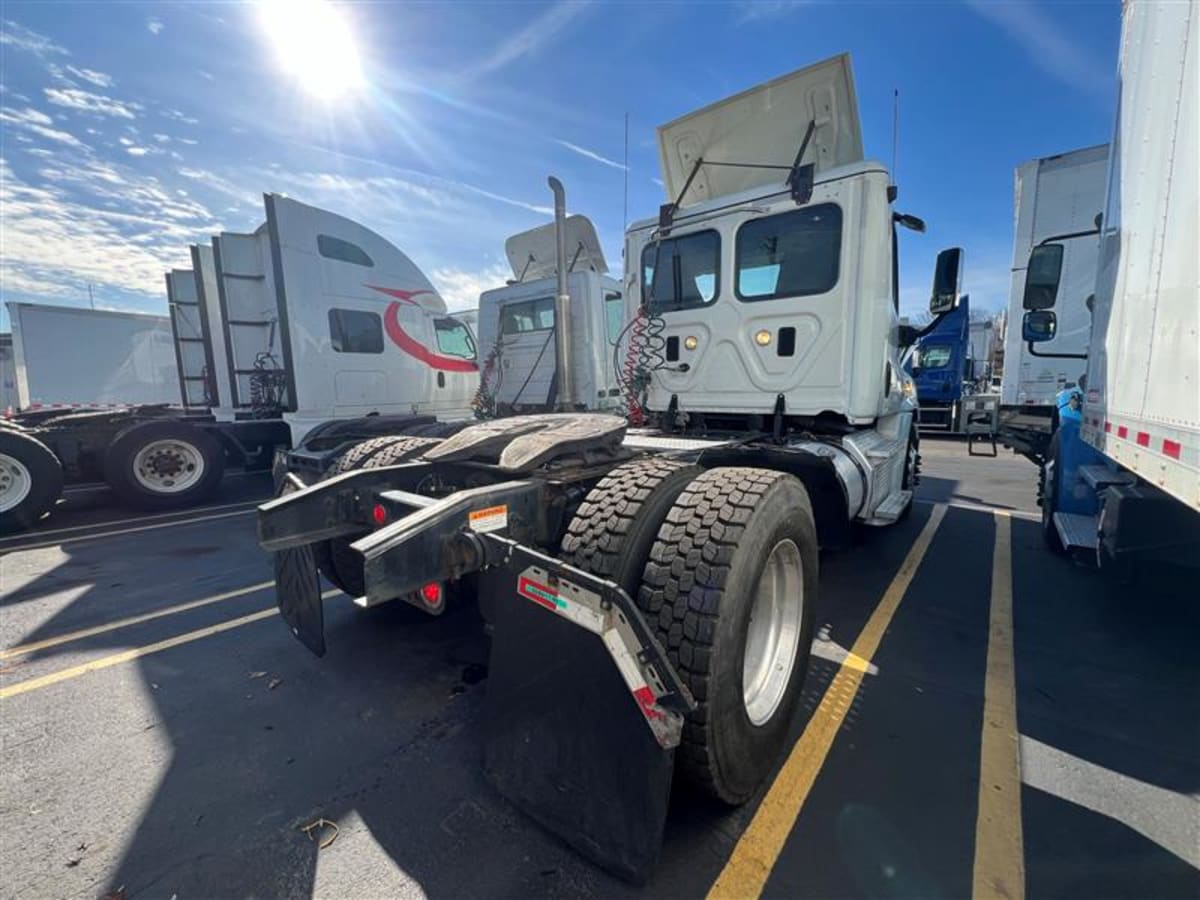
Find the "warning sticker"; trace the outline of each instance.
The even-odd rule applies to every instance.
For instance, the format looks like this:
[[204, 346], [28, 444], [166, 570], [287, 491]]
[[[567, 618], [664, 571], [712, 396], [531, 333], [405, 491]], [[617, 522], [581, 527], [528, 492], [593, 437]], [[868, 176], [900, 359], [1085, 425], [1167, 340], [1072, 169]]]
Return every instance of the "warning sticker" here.
[[505, 529], [507, 525], [507, 505], [499, 505], [469, 512], [469, 527], [476, 532], [490, 532]]

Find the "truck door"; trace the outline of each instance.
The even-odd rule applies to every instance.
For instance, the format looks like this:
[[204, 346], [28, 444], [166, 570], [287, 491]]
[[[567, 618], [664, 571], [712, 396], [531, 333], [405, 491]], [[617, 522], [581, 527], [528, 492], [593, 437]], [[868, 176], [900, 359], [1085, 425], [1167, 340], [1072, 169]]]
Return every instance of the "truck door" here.
[[504, 406], [545, 406], [550, 402], [555, 370], [554, 331], [555, 318], [553, 294], [543, 297], [506, 303], [500, 308], [499, 337], [500, 379], [495, 391], [498, 402]]

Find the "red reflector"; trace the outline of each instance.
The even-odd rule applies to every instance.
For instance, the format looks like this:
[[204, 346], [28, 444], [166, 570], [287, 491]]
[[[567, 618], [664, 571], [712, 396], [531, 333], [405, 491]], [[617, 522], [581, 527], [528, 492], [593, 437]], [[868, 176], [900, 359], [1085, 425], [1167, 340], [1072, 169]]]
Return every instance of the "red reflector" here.
[[436, 608], [441, 604], [442, 596], [442, 589], [440, 584], [436, 582], [426, 583], [420, 590], [420, 593], [423, 601], [429, 608]]
[[1123, 439], [1128, 437], [1128, 428], [1125, 426], [1118, 426], [1118, 437]]
[[1164, 440], [1162, 445], [1163, 453], [1169, 457], [1176, 459], [1180, 459], [1181, 450], [1181, 446], [1180, 442], [1168, 440]]
[[1136, 443], [1140, 446], [1144, 446], [1148, 447], [1150, 442], [1150, 435], [1146, 432], [1138, 432], [1136, 436]]
[[372, 519], [376, 525], [382, 525], [386, 523], [387, 517], [387, 512], [382, 504], [375, 504], [372, 509]]
[[1112, 429], [1112, 423], [1106, 421], [1104, 427], [1105, 433], [1111, 433]]

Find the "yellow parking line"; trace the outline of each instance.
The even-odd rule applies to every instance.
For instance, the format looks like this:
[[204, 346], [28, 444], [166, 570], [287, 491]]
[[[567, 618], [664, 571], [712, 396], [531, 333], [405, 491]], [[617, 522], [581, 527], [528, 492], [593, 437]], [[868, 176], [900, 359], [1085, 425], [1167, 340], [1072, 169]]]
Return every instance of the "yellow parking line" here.
[[260, 583], [243, 588], [157, 610], [147, 613], [116, 620], [105, 624], [86, 628], [41, 640], [0, 650], [0, 660], [8, 659], [126, 627], [169, 615], [198, 608], [259, 591], [271, 586], [273, 581], [265, 581]]
[[723, 870], [708, 894], [709, 898], [737, 898], [743, 900], [759, 897], [858, 691], [866, 669], [909, 586], [946, 512], [946, 505], [939, 504], [934, 507], [928, 520], [833, 680], [747, 828], [741, 836]]
[[1012, 601], [1011, 524], [1008, 514], [999, 510], [995, 514], [995, 546], [993, 556], [989, 635], [986, 669], [972, 897], [977, 899], [1020, 900], [1024, 897], [1025, 879], [1020, 793], [1021, 789], [1019, 737], [1016, 718]]
[[[251, 614], [192, 631], [154, 643], [107, 656], [79, 665], [0, 688], [0, 700], [46, 687], [169, 649], [264, 619], [277, 614], [277, 608], [271, 607]], [[337, 590], [328, 590], [321, 595], [323, 599], [342, 593]]]

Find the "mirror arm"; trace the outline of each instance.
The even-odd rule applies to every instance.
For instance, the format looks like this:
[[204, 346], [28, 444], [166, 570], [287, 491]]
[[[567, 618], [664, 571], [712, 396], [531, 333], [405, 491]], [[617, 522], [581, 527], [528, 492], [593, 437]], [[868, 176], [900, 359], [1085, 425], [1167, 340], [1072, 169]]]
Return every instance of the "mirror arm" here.
[[1052, 243], [1056, 243], [1072, 239], [1096, 235], [1101, 232], [1097, 227], [1089, 230], [1053, 235], [1042, 240], [1037, 246], [1041, 246]]
[[1088, 354], [1084, 353], [1077, 354], [1071, 353], [1041, 353], [1036, 350], [1036, 344], [1032, 342], [1026, 342], [1028, 350], [1031, 356], [1042, 358], [1071, 359], [1079, 359], [1084, 360], [1088, 359]]

